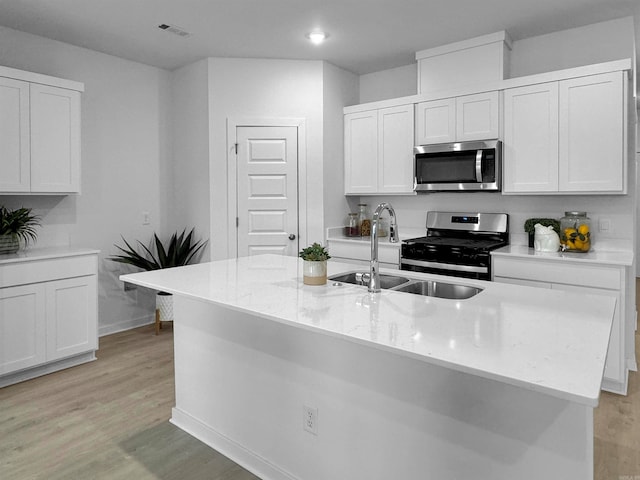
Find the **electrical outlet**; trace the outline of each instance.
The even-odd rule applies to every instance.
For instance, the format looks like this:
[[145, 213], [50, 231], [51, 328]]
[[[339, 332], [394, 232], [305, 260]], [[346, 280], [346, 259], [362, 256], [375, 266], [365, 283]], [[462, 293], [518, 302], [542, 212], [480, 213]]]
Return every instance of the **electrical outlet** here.
[[316, 435], [318, 434], [318, 412], [317, 408], [303, 405], [303, 430]]
[[143, 211], [142, 214], [142, 225], [150, 225], [151, 221], [150, 214], [151, 213], [147, 211]]
[[601, 218], [599, 221], [599, 231], [602, 232], [610, 232], [611, 230], [611, 223], [610, 219], [605, 218]]

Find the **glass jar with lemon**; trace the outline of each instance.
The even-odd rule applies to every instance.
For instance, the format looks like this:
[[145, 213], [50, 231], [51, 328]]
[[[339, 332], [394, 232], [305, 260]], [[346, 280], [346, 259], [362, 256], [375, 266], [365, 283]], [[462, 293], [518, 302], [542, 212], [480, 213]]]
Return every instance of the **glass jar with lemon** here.
[[591, 245], [591, 225], [590, 220], [587, 216], [586, 212], [574, 212], [565, 212], [565, 216], [560, 219], [560, 227], [561, 231], [560, 240], [562, 245], [563, 251], [578, 252], [589, 252]]

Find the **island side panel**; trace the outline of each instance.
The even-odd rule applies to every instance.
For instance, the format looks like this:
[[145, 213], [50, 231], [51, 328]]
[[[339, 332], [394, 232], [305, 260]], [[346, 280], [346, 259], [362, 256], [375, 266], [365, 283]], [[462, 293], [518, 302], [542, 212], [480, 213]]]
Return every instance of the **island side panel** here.
[[[318, 480], [330, 478], [360, 478], [377, 479], [400, 478], [490, 478], [494, 479], [593, 478], [593, 408], [473, 376], [323, 334], [297, 328], [213, 304], [175, 296], [175, 342], [176, 404], [171, 421], [265, 480], [285, 479]], [[303, 405], [318, 409], [317, 436], [303, 430]], [[379, 335], [393, 335], [380, 330]]]

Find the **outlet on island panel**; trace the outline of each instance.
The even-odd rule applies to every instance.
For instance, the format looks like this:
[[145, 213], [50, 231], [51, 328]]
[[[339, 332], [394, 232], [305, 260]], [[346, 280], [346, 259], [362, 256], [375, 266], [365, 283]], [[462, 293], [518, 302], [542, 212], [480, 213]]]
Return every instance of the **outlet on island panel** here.
[[318, 434], [318, 409], [314, 407], [303, 405], [303, 429], [306, 431], [316, 435]]

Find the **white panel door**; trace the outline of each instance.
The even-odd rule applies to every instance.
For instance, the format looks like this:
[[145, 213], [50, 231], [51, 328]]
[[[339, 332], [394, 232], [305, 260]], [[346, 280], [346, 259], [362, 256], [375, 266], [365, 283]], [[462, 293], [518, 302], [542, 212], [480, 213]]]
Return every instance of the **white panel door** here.
[[468, 141], [492, 139], [497, 139], [499, 136], [499, 95], [497, 91], [478, 94], [462, 96], [456, 98], [456, 141]]
[[345, 129], [344, 139], [345, 149], [345, 194], [377, 193], [378, 171], [378, 109], [370, 111], [348, 114], [344, 115]]
[[55, 360], [86, 352], [97, 348], [96, 275], [62, 280], [46, 283], [47, 349], [47, 360]]
[[0, 192], [30, 192], [30, 139], [29, 116], [29, 83], [6, 78], [0, 78]]
[[416, 108], [416, 125], [415, 144], [422, 145], [456, 142], [456, 98], [445, 99], [419, 103]]
[[558, 86], [555, 82], [508, 89], [504, 91], [504, 119], [503, 164], [504, 180], [503, 189], [504, 193], [554, 192], [558, 191]]
[[46, 362], [46, 340], [44, 286], [40, 284], [4, 288], [0, 289], [0, 375], [37, 365]]
[[238, 256], [245, 256], [269, 253], [296, 256], [298, 252], [298, 162], [297, 127], [273, 127], [257, 126], [255, 127], [237, 127], [237, 197], [238, 219], [237, 226]]
[[31, 117], [31, 191], [46, 193], [71, 193], [80, 191], [80, 92], [54, 87], [36, 84], [32, 84], [30, 101]]
[[561, 81], [559, 85], [560, 112], [559, 116], [560, 134], [560, 168], [559, 175], [560, 191], [573, 191], [596, 192], [603, 191], [622, 192], [624, 188], [623, 184], [625, 143], [624, 128], [625, 117], [624, 112], [623, 76], [625, 72], [615, 72]]
[[412, 104], [396, 107], [392, 107], [379, 110], [378, 115], [378, 152], [379, 158], [378, 175], [378, 191], [382, 193], [404, 193], [413, 192], [413, 182], [414, 178], [413, 171], [414, 108]]

